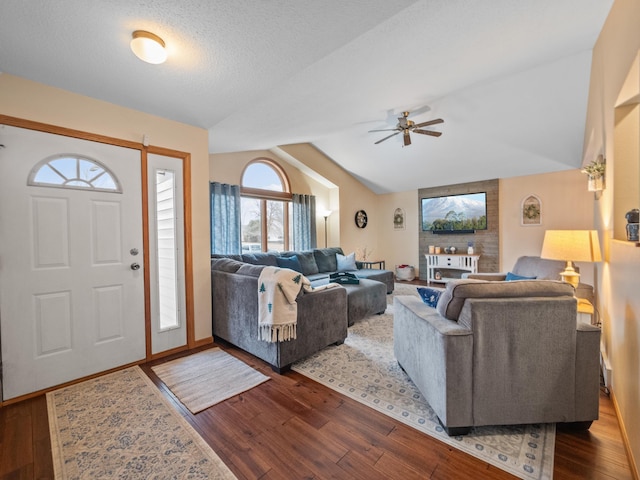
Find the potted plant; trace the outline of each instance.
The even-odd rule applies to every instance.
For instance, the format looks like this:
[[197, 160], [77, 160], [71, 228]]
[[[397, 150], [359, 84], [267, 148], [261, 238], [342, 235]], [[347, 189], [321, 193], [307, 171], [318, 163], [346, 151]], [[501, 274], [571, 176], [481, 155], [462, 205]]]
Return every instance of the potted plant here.
[[604, 189], [604, 183], [605, 163], [602, 162], [602, 156], [599, 156], [598, 158], [587, 165], [580, 171], [588, 175], [588, 191], [600, 191]]

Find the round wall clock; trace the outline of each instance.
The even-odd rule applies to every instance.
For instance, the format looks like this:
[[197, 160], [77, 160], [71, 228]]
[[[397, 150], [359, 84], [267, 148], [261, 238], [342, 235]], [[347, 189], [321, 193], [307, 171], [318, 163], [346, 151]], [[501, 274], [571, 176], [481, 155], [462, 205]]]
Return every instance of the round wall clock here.
[[367, 224], [368, 218], [366, 213], [364, 210], [360, 210], [356, 212], [355, 217], [355, 223], [358, 228], [365, 228]]

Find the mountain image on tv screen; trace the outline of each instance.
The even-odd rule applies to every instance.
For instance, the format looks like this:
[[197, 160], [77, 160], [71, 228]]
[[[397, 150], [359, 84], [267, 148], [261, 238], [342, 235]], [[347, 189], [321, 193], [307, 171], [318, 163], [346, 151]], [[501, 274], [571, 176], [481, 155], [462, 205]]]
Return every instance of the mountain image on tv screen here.
[[422, 222], [422, 231], [464, 231], [483, 230], [487, 229], [486, 204], [486, 193], [481, 193], [465, 194], [445, 196], [430, 198], [424, 198], [421, 200]]

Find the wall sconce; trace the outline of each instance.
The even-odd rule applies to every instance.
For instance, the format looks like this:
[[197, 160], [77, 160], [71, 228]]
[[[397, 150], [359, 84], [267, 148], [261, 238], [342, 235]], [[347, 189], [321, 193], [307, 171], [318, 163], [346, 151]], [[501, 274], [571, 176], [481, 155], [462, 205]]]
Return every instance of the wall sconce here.
[[155, 64], [160, 64], [166, 61], [167, 55], [164, 42], [161, 38], [154, 34], [143, 30], [137, 30], [132, 33], [132, 39], [130, 45], [132, 51], [138, 58], [148, 63]]

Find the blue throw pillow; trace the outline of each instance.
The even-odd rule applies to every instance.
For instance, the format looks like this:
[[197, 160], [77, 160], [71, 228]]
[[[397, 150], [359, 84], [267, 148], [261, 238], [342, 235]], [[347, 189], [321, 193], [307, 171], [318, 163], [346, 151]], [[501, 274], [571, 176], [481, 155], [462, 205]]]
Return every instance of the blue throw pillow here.
[[518, 275], [511, 272], [508, 272], [506, 276], [506, 281], [523, 280], [528, 280], [537, 279], [537, 277], [535, 276], [531, 277]]
[[297, 256], [293, 255], [288, 257], [277, 257], [276, 259], [278, 266], [282, 268], [286, 268], [302, 273], [302, 267], [300, 262]]
[[345, 256], [340, 254], [341, 253], [336, 253], [337, 271], [339, 272], [344, 271], [348, 271], [357, 270], [355, 258], [355, 252]]
[[430, 288], [421, 287], [417, 287], [417, 290], [423, 302], [427, 305], [434, 308], [436, 307], [438, 300], [442, 291]]

